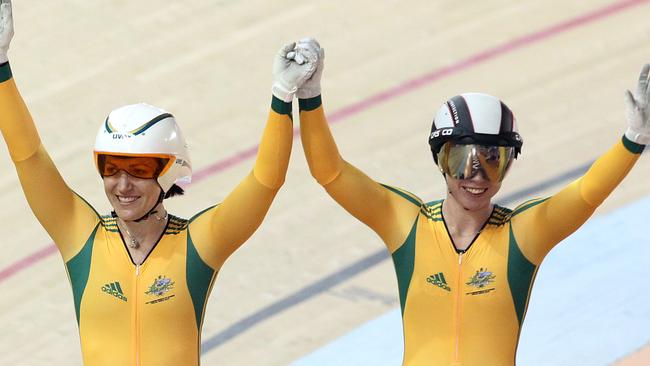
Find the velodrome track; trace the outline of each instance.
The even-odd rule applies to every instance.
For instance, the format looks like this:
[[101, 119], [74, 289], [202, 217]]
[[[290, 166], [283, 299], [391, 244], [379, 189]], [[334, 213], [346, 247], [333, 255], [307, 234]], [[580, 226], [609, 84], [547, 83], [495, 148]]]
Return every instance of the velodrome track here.
[[[90, 152], [97, 127], [110, 109], [122, 104], [145, 100], [174, 112], [192, 143], [194, 164], [198, 171], [186, 197], [170, 201], [171, 211], [185, 217], [221, 199], [249, 169], [268, 107], [272, 56], [285, 41], [315, 35], [327, 50], [324, 90], [325, 105], [343, 156], [378, 180], [409, 189], [424, 198], [437, 198], [445, 191], [424, 142], [433, 113], [445, 98], [470, 89], [500, 95], [516, 113], [525, 142], [524, 153], [505, 182], [500, 198], [550, 194], [565, 184], [618, 138], [624, 129], [622, 90], [633, 87], [642, 63], [650, 61], [648, 1], [594, 1], [587, 3], [489, 1], [471, 5], [448, 1], [424, 2], [347, 2], [345, 8], [326, 2], [244, 1], [235, 3], [199, 1], [159, 4], [146, 0], [135, 4], [120, 2], [15, 3], [16, 33], [10, 56], [15, 75], [47, 147], [69, 184], [101, 211], [109, 210], [93, 167]], [[224, 266], [207, 309], [203, 335], [203, 364], [288, 364], [398, 305], [393, 269], [378, 239], [334, 204], [310, 178], [300, 147], [296, 142], [287, 181], [261, 229]], [[60, 260], [51, 248], [50, 241], [29, 212], [3, 145], [0, 180], [5, 253], [0, 259], [0, 335], [0, 364], [39, 364], [66, 365], [81, 364], [71, 292]], [[650, 164], [643, 157], [633, 172], [596, 214], [605, 214], [649, 195]], [[628, 252], [641, 243], [610, 243]]]

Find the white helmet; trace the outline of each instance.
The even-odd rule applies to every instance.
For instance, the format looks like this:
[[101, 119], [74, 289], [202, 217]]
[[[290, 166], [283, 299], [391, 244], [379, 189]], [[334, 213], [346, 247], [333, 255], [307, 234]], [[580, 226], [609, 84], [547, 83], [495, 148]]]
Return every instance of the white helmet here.
[[520, 152], [523, 141], [518, 132], [516, 120], [511, 110], [499, 99], [490, 95], [481, 93], [464, 93], [451, 98], [440, 107], [434, 119], [429, 137], [429, 142], [434, 159], [437, 164], [437, 155], [443, 145], [448, 141], [454, 141], [466, 144], [470, 143], [499, 146], [512, 146], [515, 150], [515, 158]]
[[167, 159], [167, 164], [156, 179], [165, 194], [176, 183], [190, 183], [192, 171], [187, 142], [173, 116], [164, 110], [145, 103], [139, 103], [118, 108], [112, 111], [101, 126], [97, 135], [94, 147], [95, 162], [98, 166], [98, 159], [99, 155], [144, 156], [157, 157]]

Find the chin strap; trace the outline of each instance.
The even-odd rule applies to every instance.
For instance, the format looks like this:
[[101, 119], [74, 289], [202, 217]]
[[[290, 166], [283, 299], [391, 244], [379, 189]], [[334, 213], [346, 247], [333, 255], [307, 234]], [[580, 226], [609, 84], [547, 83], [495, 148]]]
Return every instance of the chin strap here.
[[[158, 199], [151, 209], [141, 217], [135, 220], [132, 221], [136, 222], [140, 222], [146, 220], [151, 216], [156, 213], [157, 213], [156, 207], [163, 201], [165, 193], [161, 187], [161, 190]], [[118, 217], [115, 211], [111, 211], [111, 216], [114, 217]]]

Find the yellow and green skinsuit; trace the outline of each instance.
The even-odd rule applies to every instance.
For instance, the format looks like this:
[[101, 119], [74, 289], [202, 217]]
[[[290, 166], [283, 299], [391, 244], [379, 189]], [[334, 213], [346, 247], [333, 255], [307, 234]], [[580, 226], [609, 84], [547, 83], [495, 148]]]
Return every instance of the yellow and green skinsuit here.
[[17, 170], [25, 195], [34, 214], [53, 239], [62, 255], [72, 287], [84, 362], [87, 366], [158, 366], [199, 365], [201, 330], [205, 306], [217, 273], [225, 261], [260, 225], [285, 177], [293, 138], [291, 114], [291, 105], [274, 98], [253, 171], [219, 205], [208, 208], [187, 220], [170, 215], [162, 237], [141, 265], [134, 264], [118, 230], [115, 217], [98, 215], [91, 206], [67, 186], [42, 146], [33, 121], [14, 83], [8, 63], [0, 65], [0, 127]]
[[403, 190], [377, 183], [342, 159], [327, 125], [320, 97], [300, 101], [301, 138], [312, 175], [341, 206], [376, 232], [384, 242], [391, 253], [397, 275], [404, 333], [404, 365], [412, 366], [447, 365], [502, 366], [514, 364], [519, 336], [536, 272], [545, 255], [559, 242], [578, 228], [588, 219], [595, 209], [620, 182], [639, 157], [643, 147], [624, 138], [596, 161], [585, 175], [551, 197], [529, 201], [512, 210], [495, 205], [490, 217], [467, 251], [457, 251], [449, 235], [442, 213], [443, 200], [427, 203]]

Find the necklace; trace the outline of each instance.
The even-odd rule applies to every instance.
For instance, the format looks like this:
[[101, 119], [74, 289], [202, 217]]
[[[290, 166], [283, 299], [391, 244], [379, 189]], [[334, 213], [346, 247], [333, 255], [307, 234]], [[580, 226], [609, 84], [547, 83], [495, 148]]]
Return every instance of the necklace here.
[[[117, 221], [119, 224], [121, 221], [121, 228], [125, 231], [129, 238], [129, 242], [127, 245], [131, 248], [135, 249], [139, 248], [140, 244], [140, 242], [135, 236], [131, 234], [123, 220], [119, 217]], [[165, 210], [165, 215], [162, 217], [158, 217], [160, 216], [152, 215], [157, 219], [155, 220], [159, 222], [167, 219], [168, 218], [168, 214]]]
[[[131, 248], [138, 248], [140, 245], [139, 241], [136, 237], [132, 235], [124, 223], [121, 223], [121, 228], [125, 231], [129, 238], [129, 242], [127, 245]], [[122, 219], [119, 219], [118, 222], [122, 221]]]

